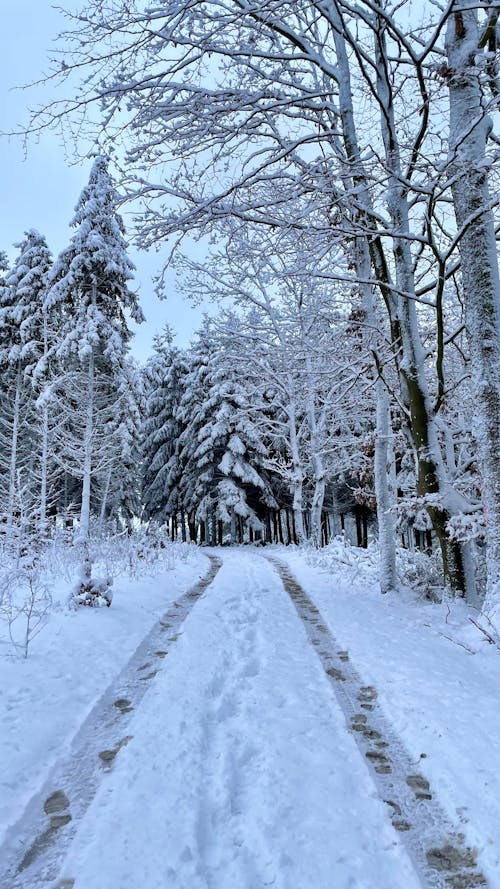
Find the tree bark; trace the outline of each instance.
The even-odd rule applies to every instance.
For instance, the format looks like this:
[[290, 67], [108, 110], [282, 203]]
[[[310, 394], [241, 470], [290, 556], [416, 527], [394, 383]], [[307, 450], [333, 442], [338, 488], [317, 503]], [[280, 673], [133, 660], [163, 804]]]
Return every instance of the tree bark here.
[[20, 410], [22, 379], [21, 363], [18, 360], [17, 364], [12, 429], [9, 474], [8, 502], [7, 521], [7, 531], [8, 537], [12, 532], [14, 517], [17, 468], [17, 456], [20, 422]]
[[391, 466], [393, 462], [390, 417], [390, 409], [388, 393], [380, 377], [377, 381], [377, 391], [376, 434], [374, 467], [375, 489], [377, 501], [377, 510], [379, 541], [379, 557], [380, 561], [379, 576], [381, 592], [386, 593], [397, 588], [396, 559], [396, 516], [394, 511], [395, 501], [395, 493], [391, 484], [392, 475]]
[[451, 187], [458, 231], [466, 325], [470, 346], [475, 422], [474, 432], [478, 448], [487, 541], [487, 586], [485, 608], [500, 620], [500, 286], [494, 221], [489, 190], [486, 148], [491, 121], [484, 111], [479, 70], [476, 59], [480, 40], [477, 11], [462, 0], [457, 0], [447, 26], [446, 45], [448, 55], [450, 112], [450, 161]]
[[84, 437], [84, 453], [82, 487], [82, 496], [80, 516], [79, 538], [84, 542], [88, 541], [90, 530], [90, 509], [91, 489], [92, 467], [92, 440], [94, 425], [94, 400], [95, 378], [95, 363], [93, 351], [91, 352], [88, 361], [88, 373], [86, 419]]

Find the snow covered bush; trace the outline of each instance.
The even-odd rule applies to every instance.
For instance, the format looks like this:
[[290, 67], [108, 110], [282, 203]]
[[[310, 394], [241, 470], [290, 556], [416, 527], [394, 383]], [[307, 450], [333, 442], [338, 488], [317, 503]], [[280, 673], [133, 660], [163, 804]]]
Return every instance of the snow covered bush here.
[[[321, 568], [348, 583], [351, 588], [379, 589], [379, 550], [378, 543], [371, 543], [367, 549], [352, 546], [342, 534], [333, 538], [328, 545], [319, 551], [309, 547], [305, 548], [306, 558], [309, 563]], [[413, 550], [397, 547], [397, 566], [398, 586], [409, 587], [417, 593], [435, 601], [441, 601], [447, 593], [442, 580], [442, 571], [439, 552], [435, 550], [432, 556], [417, 549]]]
[[433, 601], [442, 601], [447, 592], [443, 584], [442, 569], [440, 555], [436, 549], [431, 555], [418, 549], [412, 550], [399, 547], [397, 551], [397, 569], [401, 586], [406, 586]]
[[338, 535], [332, 539], [328, 545], [320, 550], [308, 547], [306, 549], [306, 557], [308, 562], [325, 570], [332, 574], [339, 575], [350, 584], [362, 585], [371, 587], [378, 584], [378, 565], [379, 559], [378, 546], [371, 543], [367, 549], [351, 546], [343, 535]]
[[112, 578], [108, 576], [104, 578], [92, 577], [92, 562], [88, 554], [83, 563], [80, 577], [70, 596], [69, 603], [71, 607], [85, 606], [98, 608], [111, 605], [112, 597], [111, 587], [113, 582]]
[[83, 576], [74, 589], [70, 597], [70, 607], [77, 607], [81, 605], [95, 608], [106, 607], [110, 607], [112, 600], [112, 592], [111, 588], [112, 582], [111, 578], [95, 578], [87, 579]]
[[89, 557], [98, 577], [107, 579], [109, 589], [114, 579], [125, 573], [131, 578], [135, 579], [147, 575], [152, 577], [162, 571], [173, 569], [178, 561], [186, 561], [192, 548], [189, 544], [171, 541], [168, 537], [164, 526], [152, 526], [146, 530], [142, 528], [132, 533], [109, 534], [102, 536], [92, 534], [89, 543]]
[[25, 658], [28, 657], [30, 643], [41, 631], [49, 620], [52, 604], [50, 588], [43, 575], [40, 558], [33, 554], [27, 554], [21, 556], [3, 576], [0, 588], [0, 618], [7, 623], [10, 640], [15, 650]]

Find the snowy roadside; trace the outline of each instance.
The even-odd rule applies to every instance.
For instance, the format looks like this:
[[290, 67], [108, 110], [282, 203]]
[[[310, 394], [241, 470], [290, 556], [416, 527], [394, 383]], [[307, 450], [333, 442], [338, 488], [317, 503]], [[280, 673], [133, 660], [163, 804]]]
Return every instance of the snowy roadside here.
[[[111, 608], [69, 610], [64, 606], [71, 586], [70, 580], [60, 580], [52, 591], [55, 606], [46, 627], [32, 642], [27, 661], [12, 654], [5, 638], [0, 649], [0, 761], [2, 765], [0, 777], [0, 844], [9, 825], [16, 822], [33, 793], [41, 786], [56, 759], [69, 747], [71, 740], [93, 706], [154, 623], [176, 597], [187, 590], [206, 571], [208, 559], [194, 546], [185, 561], [177, 559], [171, 569], [156, 573], [155, 566], [149, 566], [149, 574], [137, 579], [130, 579], [122, 573], [114, 581], [114, 600]], [[5, 625], [0, 630], [5, 635]]]
[[461, 602], [438, 604], [420, 600], [410, 593], [379, 595], [375, 576], [363, 569], [357, 577], [352, 569], [338, 562], [336, 572], [332, 574], [306, 563], [303, 552], [282, 548], [275, 552], [290, 567], [297, 579], [314, 601], [339, 644], [346, 649], [365, 682], [376, 687], [380, 704], [420, 770], [431, 783], [448, 815], [461, 826], [467, 842], [477, 850], [479, 862], [494, 887], [500, 887], [500, 712], [498, 705], [500, 682], [500, 652], [488, 643], [467, 618], [477, 614]]

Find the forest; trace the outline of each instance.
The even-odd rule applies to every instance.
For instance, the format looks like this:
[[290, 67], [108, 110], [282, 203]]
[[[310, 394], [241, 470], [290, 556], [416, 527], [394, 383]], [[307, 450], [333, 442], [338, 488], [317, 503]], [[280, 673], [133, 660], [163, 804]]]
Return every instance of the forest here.
[[[65, 245], [58, 255], [30, 218], [0, 253], [0, 688], [0, 884], [7, 889], [343, 889], [466, 889], [500, 886], [498, 653], [500, 649], [500, 484], [499, 69], [500, 5], [490, 0], [116, 0], [65, 0], [64, 27], [35, 88], [46, 96], [11, 135], [26, 149], [56, 137], [87, 183], [75, 200]], [[188, 347], [177, 340], [174, 317], [156, 330], [148, 357], [139, 359], [133, 339], [147, 312], [148, 287], [161, 300], [181, 294], [202, 318]], [[154, 280], [143, 281], [131, 259], [140, 251], [157, 259]]]
[[[28, 229], [13, 267], [3, 273], [1, 297], [2, 413], [2, 509], [7, 537], [14, 527], [45, 532], [58, 523], [75, 524], [83, 541], [92, 526], [122, 528], [136, 522], [170, 522], [170, 535], [214, 543], [252, 540], [323, 544], [349, 524], [352, 543], [365, 547], [370, 535], [379, 539], [381, 590], [396, 588], [396, 546], [417, 547], [440, 561], [443, 584], [472, 601], [484, 598], [494, 611], [500, 583], [499, 290], [496, 238], [496, 6], [455, 2], [417, 14], [408, 5], [326, 2], [191, 5], [180, 0], [150, 10], [138, 4], [89, 4], [78, 16], [71, 13], [51, 75], [68, 95], [36, 110], [27, 130], [33, 135], [51, 126], [97, 139], [102, 147], [76, 208], [71, 242], [54, 263], [43, 237]], [[203, 325], [190, 350], [176, 349], [168, 330], [158, 333], [153, 357], [143, 369], [132, 364], [127, 319], [140, 320], [120, 208], [125, 199], [139, 206], [134, 236], [144, 249], [155, 247], [175, 266], [183, 293], [218, 300], [220, 311]], [[110, 175], [105, 150], [114, 153], [116, 172]], [[198, 252], [182, 248], [188, 239], [200, 245]]]

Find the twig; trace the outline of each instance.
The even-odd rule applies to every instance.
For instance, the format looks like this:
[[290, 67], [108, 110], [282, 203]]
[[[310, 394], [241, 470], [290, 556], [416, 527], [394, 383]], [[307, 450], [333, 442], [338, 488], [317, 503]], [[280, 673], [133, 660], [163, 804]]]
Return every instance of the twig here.
[[477, 653], [472, 649], [464, 644], [440, 632], [439, 635], [451, 642], [463, 648], [469, 653], [473, 655]]
[[473, 618], [469, 617], [469, 621], [483, 634], [489, 643], [494, 645], [498, 649], [500, 650], [500, 646], [497, 640], [486, 630]]

